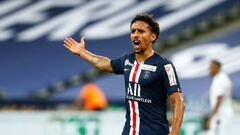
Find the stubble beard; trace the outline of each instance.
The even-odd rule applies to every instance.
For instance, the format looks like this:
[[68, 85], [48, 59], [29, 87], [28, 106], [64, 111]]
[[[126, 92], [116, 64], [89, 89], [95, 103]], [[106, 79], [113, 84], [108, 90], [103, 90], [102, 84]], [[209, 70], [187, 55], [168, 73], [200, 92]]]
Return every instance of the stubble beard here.
[[134, 53], [139, 55], [144, 54], [144, 51], [146, 51], [141, 48], [140, 48], [136, 50], [134, 49], [133, 48]]

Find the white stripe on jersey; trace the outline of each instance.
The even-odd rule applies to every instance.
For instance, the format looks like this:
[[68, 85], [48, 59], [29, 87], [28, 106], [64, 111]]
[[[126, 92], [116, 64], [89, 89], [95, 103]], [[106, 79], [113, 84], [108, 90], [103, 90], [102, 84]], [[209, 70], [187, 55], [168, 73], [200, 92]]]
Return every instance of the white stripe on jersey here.
[[133, 127], [132, 129], [133, 123], [133, 112], [131, 100], [127, 101], [129, 102], [130, 112], [130, 130], [129, 135], [132, 135], [133, 131]]
[[[139, 111], [138, 102], [136, 101], [129, 100], [130, 116], [130, 130], [129, 135], [139, 135], [140, 123]], [[140, 96], [140, 86], [138, 86], [138, 84], [139, 80], [143, 65], [143, 63], [139, 64], [139, 67], [138, 67], [137, 71], [135, 71], [136, 69], [136, 65], [138, 64], [135, 60], [134, 62], [134, 65], [131, 70], [129, 77], [129, 82], [135, 82], [134, 85], [134, 91], [133, 95], [141, 97]], [[134, 72], [136, 72], [135, 79], [134, 81]]]
[[139, 111], [138, 102], [134, 101], [135, 105], [136, 110], [135, 108], [136, 114], [136, 135], [139, 135], [140, 123]]
[[137, 63], [135, 60], [133, 66], [131, 69], [131, 71], [129, 77], [129, 81], [133, 82], [132, 81], [133, 76]]
[[[129, 101], [130, 111], [130, 130], [129, 135], [139, 135], [140, 123], [139, 111], [138, 102], [136, 101]], [[134, 123], [136, 127], [135, 128], [134, 130]], [[132, 107], [133, 105], [134, 107], [134, 108]], [[135, 121], [132, 120], [136, 119], [135, 120]], [[135, 133], [134, 131], [135, 129]]]

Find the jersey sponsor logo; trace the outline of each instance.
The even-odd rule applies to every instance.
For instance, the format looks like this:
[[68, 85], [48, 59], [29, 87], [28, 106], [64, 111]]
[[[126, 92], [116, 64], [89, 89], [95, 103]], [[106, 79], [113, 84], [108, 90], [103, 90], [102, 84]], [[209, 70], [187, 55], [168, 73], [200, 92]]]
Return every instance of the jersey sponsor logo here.
[[133, 100], [139, 102], [148, 103], [152, 103], [152, 100], [150, 99], [139, 97], [132, 96], [126, 95], [126, 99], [131, 100]]
[[[126, 98], [126, 99], [136, 101], [138, 102], [151, 103], [151, 99], [148, 99], [141, 97], [141, 87], [139, 83], [138, 84], [140, 76], [144, 63], [138, 64], [137, 61], [135, 61], [131, 70], [129, 77], [129, 84], [127, 89]], [[129, 63], [127, 59], [125, 62], [125, 63]], [[148, 72], [150, 73], [149, 70]], [[149, 75], [150, 76], [147, 72], [148, 75], [147, 76]]]
[[168, 76], [168, 78], [170, 86], [177, 85], [177, 83], [174, 70], [171, 64], [166, 64], [168, 65], [164, 65], [165, 70]]
[[140, 93], [140, 88], [141, 90], [140, 84], [134, 83], [132, 87], [131, 83], [129, 83], [129, 86], [127, 90], [127, 94], [130, 95], [136, 96], [140, 97], [141, 96]]
[[131, 100], [137, 101], [140, 102], [148, 103], [152, 103], [152, 100], [150, 99], [145, 98], [141, 97], [141, 88], [140, 84], [136, 83], [129, 83], [126, 96], [126, 99]]
[[156, 71], [157, 67], [155, 66], [144, 64], [142, 68], [142, 70], [146, 70], [154, 72]]

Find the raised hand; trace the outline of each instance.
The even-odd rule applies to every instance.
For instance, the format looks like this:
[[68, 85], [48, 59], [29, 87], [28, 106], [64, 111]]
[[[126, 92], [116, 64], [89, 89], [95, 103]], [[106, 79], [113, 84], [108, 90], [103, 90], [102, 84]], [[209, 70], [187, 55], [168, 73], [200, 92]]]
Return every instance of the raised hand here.
[[88, 62], [92, 64], [93, 66], [102, 71], [111, 72], [113, 72], [113, 70], [110, 63], [110, 59], [106, 57], [97, 55], [93, 53], [92, 53], [85, 49], [85, 45], [84, 38], [81, 38], [81, 42], [78, 42], [76, 41], [72, 38], [66, 38], [64, 41], [64, 46], [73, 53], [77, 55]]
[[76, 41], [72, 38], [65, 38], [64, 43], [64, 47], [65, 47], [73, 53], [77, 55], [79, 55], [81, 51], [83, 51], [85, 48], [85, 44], [84, 37], [82, 37], [81, 40], [81, 42], [78, 42]]

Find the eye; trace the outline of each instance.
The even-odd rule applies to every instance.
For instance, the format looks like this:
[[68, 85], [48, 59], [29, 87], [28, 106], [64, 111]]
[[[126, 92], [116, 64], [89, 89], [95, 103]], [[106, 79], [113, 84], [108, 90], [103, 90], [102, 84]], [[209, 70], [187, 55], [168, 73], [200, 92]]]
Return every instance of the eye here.
[[137, 30], [133, 29], [132, 28], [131, 33], [133, 33]]
[[140, 33], [144, 33], [145, 31], [141, 29], [139, 31]]

